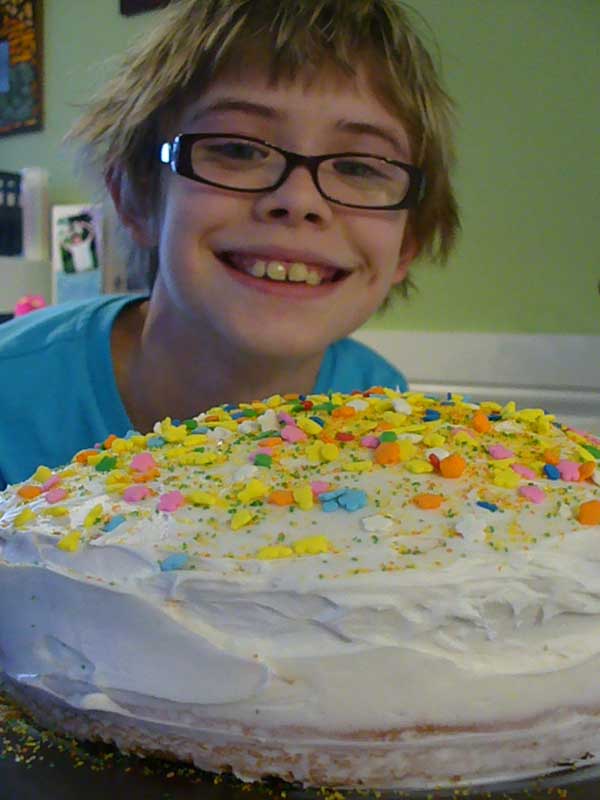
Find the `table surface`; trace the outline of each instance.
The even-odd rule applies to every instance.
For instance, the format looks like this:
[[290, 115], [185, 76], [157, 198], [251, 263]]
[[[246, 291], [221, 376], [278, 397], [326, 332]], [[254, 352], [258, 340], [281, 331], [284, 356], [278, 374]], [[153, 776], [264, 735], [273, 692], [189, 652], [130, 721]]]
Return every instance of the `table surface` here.
[[285, 800], [598, 800], [600, 796], [600, 765], [571, 770], [543, 779], [491, 785], [481, 787], [412, 791], [383, 791], [379, 792], [308, 789], [275, 781], [257, 784], [244, 784], [229, 776], [217, 776], [202, 772], [185, 764], [125, 755], [109, 745], [79, 742], [56, 735], [39, 728], [0, 696], [0, 797], [12, 800], [39, 800], [42, 786], [44, 800], [127, 800], [140, 798], [144, 800]]

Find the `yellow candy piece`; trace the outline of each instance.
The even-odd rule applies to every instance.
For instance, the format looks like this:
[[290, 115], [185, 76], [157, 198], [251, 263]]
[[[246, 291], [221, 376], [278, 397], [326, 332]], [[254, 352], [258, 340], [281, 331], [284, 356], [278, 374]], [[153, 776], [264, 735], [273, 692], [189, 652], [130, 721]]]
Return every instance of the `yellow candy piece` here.
[[373, 461], [363, 460], [361, 461], [347, 462], [343, 464], [343, 469], [346, 471], [361, 473], [371, 471], [373, 468]]
[[318, 441], [306, 447], [305, 454], [309, 462], [313, 463], [317, 463], [321, 461], [320, 454], [322, 445], [320, 441]]
[[257, 479], [251, 479], [246, 485], [244, 489], [237, 494], [238, 498], [241, 502], [248, 503], [252, 502], [265, 496], [269, 491], [268, 487], [261, 481]]
[[521, 482], [520, 476], [512, 470], [507, 470], [499, 469], [494, 471], [492, 479], [492, 482], [497, 486], [505, 488], [515, 488], [519, 486]]
[[48, 516], [57, 517], [68, 515], [68, 508], [61, 506], [52, 506], [45, 508], [43, 513]]
[[197, 453], [195, 452], [185, 452], [178, 456], [176, 460], [179, 465], [186, 466], [202, 466], [214, 463], [219, 460], [219, 454], [212, 452]]
[[320, 535], [313, 536], [304, 538], [293, 543], [293, 550], [298, 556], [307, 555], [316, 555], [329, 552], [332, 548], [331, 544], [327, 538], [327, 537]]
[[515, 416], [516, 412], [516, 403], [513, 401], [509, 401], [502, 409], [500, 413], [503, 419], [511, 418]]
[[583, 447], [576, 445], [578, 455], [580, 456], [583, 462], [595, 462], [596, 458], [587, 450]]
[[57, 544], [57, 548], [64, 551], [69, 552], [75, 552], [79, 549], [80, 543], [80, 533], [77, 531], [72, 531], [65, 535]]
[[408, 440], [398, 440], [397, 443], [399, 453], [400, 461], [408, 461], [414, 457], [417, 453], [417, 449], [415, 445]]
[[383, 419], [385, 422], [395, 426], [402, 426], [407, 418], [408, 415], [392, 411], [386, 411], [383, 415]]
[[314, 502], [312, 490], [310, 486], [307, 485], [294, 488], [292, 493], [293, 493], [294, 500], [301, 510], [309, 510], [313, 508]]
[[271, 560], [284, 558], [288, 558], [294, 556], [294, 552], [291, 548], [284, 545], [273, 545], [264, 547], [256, 553], [256, 558], [262, 560]]
[[441, 447], [446, 443], [446, 438], [438, 433], [433, 432], [426, 434], [423, 438], [423, 443], [426, 447], [430, 448]]
[[339, 449], [335, 444], [331, 443], [326, 443], [321, 446], [320, 450], [320, 454], [321, 460], [327, 462], [331, 462], [337, 459], [340, 453]]
[[523, 409], [516, 414], [515, 417], [516, 419], [521, 421], [532, 422], [545, 415], [544, 409], [532, 408], [530, 409]]
[[171, 425], [167, 427], [163, 427], [161, 434], [165, 441], [170, 443], [179, 442], [183, 442], [188, 435], [187, 427], [183, 425], [181, 426], [173, 426]]
[[36, 514], [29, 508], [24, 508], [17, 516], [13, 521], [14, 527], [19, 528], [36, 518]]
[[433, 465], [428, 461], [420, 459], [414, 459], [409, 461], [405, 464], [406, 468], [411, 472], [415, 474], [421, 474], [430, 473], [434, 471]]
[[204, 444], [208, 441], [208, 437], [204, 434], [189, 434], [183, 441], [184, 447], [194, 447], [199, 446]]
[[129, 452], [133, 450], [133, 445], [131, 441], [127, 439], [119, 438], [115, 438], [112, 442], [110, 446], [110, 450], [118, 454], [120, 453]]
[[535, 431], [540, 434], [546, 434], [550, 432], [552, 428], [552, 422], [554, 421], [554, 417], [550, 415], [546, 415], [548, 416], [540, 417], [536, 422], [535, 427]]
[[266, 399], [264, 402], [267, 408], [276, 408], [283, 404], [283, 399], [281, 395], [276, 394]]
[[100, 462], [107, 454], [103, 451], [99, 451], [98, 454], [88, 456], [87, 461], [87, 465], [94, 466]]
[[310, 435], [318, 435], [322, 430], [321, 426], [317, 423], [307, 417], [301, 417], [296, 420], [297, 426], [304, 432]]
[[45, 466], [40, 465], [37, 469], [32, 477], [32, 480], [38, 482], [43, 483], [47, 481], [52, 475], [52, 470]]
[[103, 508], [101, 504], [97, 504], [89, 511], [84, 520], [83, 524], [86, 529], [92, 527], [96, 524], [102, 520]]
[[233, 516], [231, 520], [231, 528], [233, 531], [237, 531], [249, 523], [254, 519], [254, 515], [248, 510], [244, 509], [236, 512]]
[[193, 490], [185, 496], [187, 501], [196, 506], [207, 507], [211, 507], [215, 505], [217, 501], [217, 497], [207, 492], [199, 490]]

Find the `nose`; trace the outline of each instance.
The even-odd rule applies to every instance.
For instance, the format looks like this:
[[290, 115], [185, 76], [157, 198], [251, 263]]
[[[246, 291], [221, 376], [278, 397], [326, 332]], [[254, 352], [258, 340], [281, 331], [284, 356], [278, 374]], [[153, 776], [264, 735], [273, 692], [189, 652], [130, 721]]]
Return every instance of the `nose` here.
[[283, 184], [276, 189], [257, 195], [255, 202], [255, 212], [262, 221], [280, 220], [291, 226], [307, 222], [317, 226], [324, 226], [331, 220], [333, 212], [330, 204], [320, 193], [307, 167], [300, 165], [293, 169]]

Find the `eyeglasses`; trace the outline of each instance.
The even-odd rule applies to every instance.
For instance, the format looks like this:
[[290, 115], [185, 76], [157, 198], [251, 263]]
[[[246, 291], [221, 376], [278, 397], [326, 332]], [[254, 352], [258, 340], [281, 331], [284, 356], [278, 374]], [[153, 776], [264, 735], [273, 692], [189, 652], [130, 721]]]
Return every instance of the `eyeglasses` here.
[[174, 173], [205, 184], [242, 192], [263, 192], [278, 189], [296, 167], [303, 166], [309, 170], [315, 185], [322, 196], [331, 202], [348, 207], [386, 210], [412, 208], [419, 204], [424, 192], [425, 176], [421, 168], [391, 159], [352, 152], [337, 153], [318, 156], [304, 156], [251, 137], [222, 134], [180, 134], [171, 141], [161, 144], [160, 161], [169, 165]]

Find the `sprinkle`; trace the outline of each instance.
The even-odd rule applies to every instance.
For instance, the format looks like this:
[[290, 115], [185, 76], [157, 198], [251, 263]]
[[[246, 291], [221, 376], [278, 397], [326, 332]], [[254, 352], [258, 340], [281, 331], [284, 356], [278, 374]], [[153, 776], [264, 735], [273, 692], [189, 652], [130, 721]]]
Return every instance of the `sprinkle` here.
[[40, 465], [37, 469], [32, 477], [32, 480], [42, 483], [48, 480], [52, 476], [52, 472], [47, 466]]
[[579, 463], [566, 460], [560, 460], [556, 466], [562, 479], [566, 481], [579, 481]]
[[499, 468], [494, 470], [492, 480], [495, 485], [504, 488], [513, 489], [519, 486], [521, 481], [520, 476], [509, 468]]
[[140, 485], [133, 486], [129, 486], [123, 493], [123, 498], [126, 502], [131, 503], [139, 502], [140, 501], [151, 495], [151, 491], [148, 487]]
[[42, 492], [46, 492], [60, 483], [61, 479], [60, 475], [52, 475], [42, 484], [41, 488]]
[[440, 412], [432, 409], [427, 409], [424, 415], [423, 419], [425, 422], [429, 422], [439, 420], [441, 416]]
[[405, 464], [407, 470], [414, 474], [423, 474], [430, 473], [434, 471], [434, 465], [430, 461], [426, 461], [422, 459], [412, 459]]
[[292, 545], [294, 553], [299, 556], [306, 555], [316, 555], [329, 552], [332, 548], [331, 544], [325, 536], [321, 535], [317, 535], [298, 540]]
[[159, 562], [161, 572], [165, 572], [184, 569], [189, 561], [189, 556], [183, 553], [173, 553], [163, 560]]
[[79, 549], [80, 545], [80, 533], [77, 531], [72, 531], [66, 535], [56, 544], [57, 548], [63, 551], [68, 552], [75, 552]]
[[367, 435], [360, 440], [360, 444], [364, 447], [370, 448], [371, 449], [375, 449], [379, 447], [380, 441], [378, 437], [373, 435]]
[[149, 438], [146, 443], [148, 447], [154, 449], [163, 447], [166, 443], [166, 440], [161, 436], [154, 436]]
[[45, 494], [47, 503], [52, 504], [59, 502], [65, 499], [68, 494], [66, 490], [62, 488], [55, 488], [57, 489], [52, 489]]
[[92, 527], [98, 523], [102, 520], [103, 512], [103, 508], [101, 504], [97, 504], [89, 511], [84, 520], [83, 524], [84, 528], [88, 529]]
[[251, 479], [246, 485], [243, 490], [240, 491], [237, 496], [240, 501], [244, 503], [250, 503], [263, 497], [268, 494], [268, 488], [263, 481], [256, 479]]
[[584, 502], [580, 507], [578, 515], [578, 520], [581, 524], [588, 525], [600, 525], [600, 501], [597, 500], [593, 501]]
[[377, 463], [383, 466], [395, 464], [399, 462], [401, 457], [399, 444], [396, 442], [385, 442], [380, 444], [375, 451], [374, 456]]
[[327, 462], [331, 462], [337, 459], [340, 453], [339, 449], [335, 444], [331, 443], [326, 443], [320, 447], [320, 454], [321, 460]]
[[256, 466], [271, 467], [272, 465], [272, 455], [265, 453], [257, 453], [254, 459], [254, 463]]
[[116, 468], [118, 460], [116, 456], [103, 456], [95, 465], [96, 471], [101, 472], [109, 472]]
[[364, 529], [369, 532], [375, 532], [373, 531], [384, 532], [390, 530], [394, 524], [393, 520], [383, 515], [379, 514], [368, 517], [361, 518], [361, 524]]
[[268, 501], [269, 503], [281, 506], [291, 506], [294, 502], [294, 496], [292, 490], [276, 490], [271, 493], [268, 497]]
[[491, 445], [488, 449], [490, 456], [494, 459], [498, 460], [512, 458], [514, 457], [514, 453], [510, 450], [501, 445]]
[[487, 510], [491, 512], [495, 512], [498, 510], [498, 506], [492, 503], [490, 503], [486, 501], [478, 501], [476, 504], [477, 506]]
[[460, 477], [466, 468], [466, 462], [459, 454], [453, 454], [441, 460], [440, 461], [440, 471], [443, 477], [452, 479]]
[[492, 428], [489, 418], [481, 411], [476, 412], [471, 421], [471, 425], [477, 432], [482, 433], [486, 433]]
[[176, 490], [160, 495], [158, 503], [158, 510], [164, 512], [173, 512], [177, 510], [185, 504], [185, 497], [180, 491]]
[[595, 461], [587, 462], [579, 466], [579, 480], [582, 481], [586, 480], [594, 474], [596, 470], [596, 466]]
[[17, 494], [25, 500], [29, 500], [33, 499], [38, 496], [42, 493], [42, 488], [31, 485], [23, 485], [18, 489]]
[[255, 557], [260, 560], [272, 560], [293, 557], [295, 552], [290, 547], [279, 544], [264, 547], [259, 550]]
[[543, 471], [547, 478], [551, 480], [558, 480], [560, 477], [560, 473], [556, 466], [547, 463], [543, 468]]
[[330, 486], [327, 482], [321, 481], [313, 481], [310, 485], [314, 496], [318, 497], [321, 493], [329, 491]]
[[287, 425], [282, 429], [281, 433], [281, 437], [285, 440], [291, 443], [296, 443], [307, 439], [307, 434], [302, 430], [294, 424], [295, 425]]
[[298, 506], [302, 510], [308, 510], [312, 509], [314, 504], [313, 491], [311, 485], [305, 485], [293, 489], [293, 497]]
[[529, 480], [535, 480], [537, 477], [536, 473], [533, 470], [526, 466], [521, 464], [511, 464], [510, 468], [516, 473], [522, 477]]
[[423, 510], [431, 510], [439, 508], [444, 500], [443, 496], [432, 494], [424, 493], [418, 495], [413, 498], [413, 503]]
[[243, 509], [236, 512], [232, 517], [230, 525], [232, 530], [236, 531], [240, 529], [251, 522], [254, 518], [254, 514], [247, 509]]
[[211, 507], [215, 505], [217, 501], [217, 497], [214, 495], [204, 491], [198, 490], [193, 490], [184, 497], [188, 502], [195, 506], [206, 507]]
[[126, 520], [125, 515], [116, 515], [106, 522], [102, 529], [105, 532], [109, 533], [116, 529], [120, 525]]
[[539, 504], [543, 503], [546, 497], [544, 491], [540, 488], [536, 486], [522, 486], [519, 490], [519, 494], [529, 500], [535, 504]]
[[13, 523], [14, 527], [19, 528], [36, 518], [35, 514], [30, 508], [26, 507], [14, 518]]
[[367, 498], [366, 494], [363, 490], [351, 489], [346, 489], [337, 499], [338, 504], [347, 511], [352, 512], [364, 507], [367, 505]]
[[147, 452], [143, 452], [134, 456], [131, 462], [130, 467], [131, 469], [141, 473], [144, 473], [157, 467], [157, 464], [153, 456]]
[[380, 435], [379, 440], [381, 443], [386, 442], [393, 442], [397, 441], [398, 437], [396, 433], [392, 431], [386, 431]]

